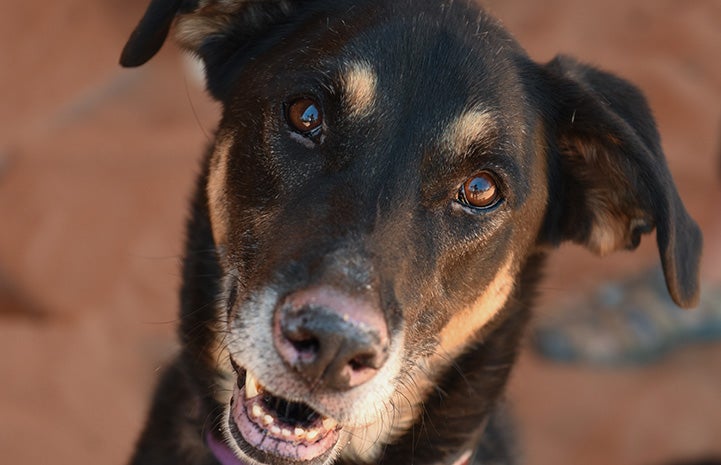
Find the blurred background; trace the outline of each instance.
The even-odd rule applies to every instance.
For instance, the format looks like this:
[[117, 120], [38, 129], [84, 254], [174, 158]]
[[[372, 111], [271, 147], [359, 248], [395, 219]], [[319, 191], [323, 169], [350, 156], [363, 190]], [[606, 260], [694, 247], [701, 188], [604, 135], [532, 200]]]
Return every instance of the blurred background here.
[[[124, 42], [147, 5], [143, 0], [32, 0], [0, 2], [0, 451], [3, 463], [122, 464], [127, 460], [144, 419], [152, 388], [174, 349], [179, 266], [186, 207], [200, 156], [218, 118], [218, 107], [207, 98], [177, 48], [170, 44], [144, 68], [123, 71], [116, 63]], [[705, 233], [704, 284], [721, 284], [721, 191], [719, 184], [721, 146], [721, 2], [717, 0], [489, 0], [484, 3], [513, 32], [534, 59], [545, 61], [562, 51], [630, 79], [644, 89], [657, 118], [669, 164], [685, 203]], [[509, 397], [515, 407], [528, 464], [649, 465], [668, 459], [721, 453], [721, 347], [721, 343], [684, 347], [658, 362], [640, 368], [606, 369], [548, 362], [526, 349], [512, 379]], [[652, 236], [634, 254], [622, 253], [602, 260], [575, 246], [564, 246], [551, 261], [537, 320], [553, 314], [568, 295], [590, 292], [599, 281], [622, 278], [658, 263]]]

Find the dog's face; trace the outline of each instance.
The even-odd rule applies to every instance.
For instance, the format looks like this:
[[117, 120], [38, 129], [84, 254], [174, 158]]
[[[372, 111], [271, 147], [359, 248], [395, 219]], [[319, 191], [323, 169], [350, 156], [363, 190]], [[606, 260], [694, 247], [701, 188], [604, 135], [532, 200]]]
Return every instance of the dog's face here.
[[[208, 216], [224, 277], [218, 315], [217, 347], [232, 363], [230, 397], [218, 394], [227, 405], [227, 436], [239, 456], [257, 464], [328, 463], [340, 453], [368, 461], [417, 419], [423, 400], [454, 360], [502, 321], [528, 258], [563, 240], [574, 240], [600, 253], [637, 246], [640, 235], [656, 227], [670, 290], [680, 305], [694, 301], [699, 237], [683, 209], [664, 166], [652, 121], [641, 95], [627, 83], [564, 58], [543, 66], [533, 63], [501, 27], [471, 4], [444, 2], [298, 2], [201, 1], [178, 5], [177, 31], [181, 42], [206, 61], [209, 89], [225, 106], [209, 163], [206, 188]], [[125, 63], [138, 64], [153, 55], [162, 42], [144, 37], [151, 26], [162, 31], [174, 17], [151, 9], [126, 49]], [[689, 242], [676, 241], [678, 233], [691, 234]]]
[[[271, 431], [265, 440], [242, 418], [237, 423], [241, 443], [270, 453], [284, 444], [283, 429], [319, 427], [319, 436], [330, 435], [311, 452], [290, 449], [287, 459], [322, 457], [336, 440], [335, 423], [352, 439], [351, 450], [364, 456], [416, 419], [416, 408], [441, 373], [481, 327], [493, 319], [513, 290], [514, 278], [536, 240], [547, 204], [547, 170], [540, 117], [530, 108], [512, 56], [519, 51], [509, 38], [484, 18], [470, 24], [467, 10], [453, 11], [439, 24], [440, 10], [429, 9], [424, 16], [375, 11], [345, 14], [327, 28], [322, 17], [291, 33], [274, 53], [262, 54], [243, 68], [228, 89], [228, 100], [212, 158], [208, 186], [209, 207], [215, 238], [227, 272], [226, 293], [234, 296], [229, 311], [227, 347], [243, 378], [284, 402], [300, 402], [329, 420], [324, 428], [320, 417], [314, 424], [301, 419], [312, 410], [298, 408], [298, 418], [277, 419], [273, 401], [260, 404], [275, 420], [256, 431]], [[476, 28], [493, 31], [501, 49], [489, 47], [475, 35]], [[327, 340], [335, 333], [348, 340], [333, 344]], [[264, 461], [267, 455], [250, 453], [251, 457]]]

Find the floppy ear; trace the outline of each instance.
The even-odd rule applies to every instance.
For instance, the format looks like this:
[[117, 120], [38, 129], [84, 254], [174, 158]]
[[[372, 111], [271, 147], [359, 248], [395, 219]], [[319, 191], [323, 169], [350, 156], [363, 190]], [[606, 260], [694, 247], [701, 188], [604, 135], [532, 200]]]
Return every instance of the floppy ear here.
[[250, 56], [254, 46], [268, 46], [271, 35], [276, 41], [286, 32], [291, 18], [301, 21], [303, 12], [311, 14], [312, 10], [300, 6], [312, 3], [311, 0], [152, 0], [145, 14], [125, 45], [120, 61], [122, 66], [135, 67], [144, 64], [159, 51], [173, 27], [175, 39], [181, 47], [199, 57], [204, 63], [208, 88], [213, 96], [221, 100], [227, 90], [226, 86], [232, 84], [233, 67], [243, 61], [233, 59], [237, 55]]
[[160, 50], [168, 35], [171, 26], [183, 3], [183, 0], [152, 0], [143, 17], [132, 33], [121, 54], [120, 64], [125, 67], [135, 67], [143, 65], [148, 61]]
[[120, 64], [126, 67], [134, 67], [142, 65], [151, 59], [160, 49], [165, 41], [174, 22], [176, 23], [176, 38], [182, 47], [200, 56], [207, 63], [209, 56], [203, 48], [211, 42], [222, 42], [223, 38], [231, 35], [246, 39], [261, 32], [269, 26], [281, 21], [293, 12], [295, 5], [302, 1], [280, 0], [151, 0], [145, 14], [127, 42], [121, 55]]
[[558, 182], [562, 187], [557, 198], [550, 199], [550, 241], [572, 240], [583, 245], [600, 255], [621, 249], [634, 249], [639, 245], [641, 236], [657, 228], [657, 242], [668, 289], [675, 302], [682, 307], [691, 307], [697, 303], [699, 295], [698, 277], [702, 242], [701, 232], [684, 208], [667, 167], [651, 112], [641, 92], [627, 81], [564, 57], [557, 57], [546, 65], [543, 69], [550, 91], [547, 97], [551, 100], [553, 128], [551, 144], [557, 146], [556, 173], [560, 172]]

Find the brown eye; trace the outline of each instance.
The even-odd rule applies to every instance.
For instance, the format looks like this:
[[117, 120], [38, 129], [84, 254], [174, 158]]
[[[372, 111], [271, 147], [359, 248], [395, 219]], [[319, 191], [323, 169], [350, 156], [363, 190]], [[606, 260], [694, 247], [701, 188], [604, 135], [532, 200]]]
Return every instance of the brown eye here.
[[309, 98], [301, 98], [294, 101], [288, 106], [287, 113], [287, 119], [292, 128], [305, 136], [316, 137], [320, 132], [323, 121], [323, 117], [319, 105], [313, 100]]
[[482, 171], [467, 180], [462, 186], [459, 192], [459, 196], [458, 200], [464, 205], [476, 208], [488, 208], [493, 206], [501, 199], [498, 190], [494, 177], [488, 172]]

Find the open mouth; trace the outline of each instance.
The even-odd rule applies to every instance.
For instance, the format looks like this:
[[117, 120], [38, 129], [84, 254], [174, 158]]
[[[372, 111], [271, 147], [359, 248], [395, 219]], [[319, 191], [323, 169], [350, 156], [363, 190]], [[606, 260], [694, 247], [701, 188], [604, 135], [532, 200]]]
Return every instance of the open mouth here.
[[336, 421], [319, 413], [304, 403], [293, 402], [272, 394], [263, 387], [252, 374], [247, 371], [239, 376], [231, 402], [230, 427], [236, 441], [242, 450], [252, 458], [262, 462], [271, 461], [275, 463], [321, 462], [329, 455], [339, 439], [341, 428]]

